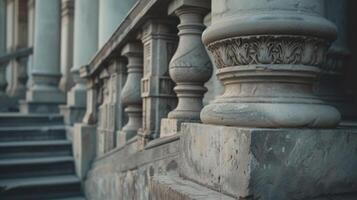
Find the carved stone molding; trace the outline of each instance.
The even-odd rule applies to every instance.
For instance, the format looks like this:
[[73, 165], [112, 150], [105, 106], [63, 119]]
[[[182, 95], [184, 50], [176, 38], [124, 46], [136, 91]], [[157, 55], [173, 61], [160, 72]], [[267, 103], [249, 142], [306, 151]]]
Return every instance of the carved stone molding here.
[[311, 66], [323, 66], [324, 60], [329, 43], [322, 39], [314, 37], [305, 36], [283, 35], [258, 35], [254, 36], [250, 36], [230, 38], [211, 43], [206, 47], [212, 54], [218, 68], [223, 68], [231, 66], [237, 66], [259, 64], [299, 64]]

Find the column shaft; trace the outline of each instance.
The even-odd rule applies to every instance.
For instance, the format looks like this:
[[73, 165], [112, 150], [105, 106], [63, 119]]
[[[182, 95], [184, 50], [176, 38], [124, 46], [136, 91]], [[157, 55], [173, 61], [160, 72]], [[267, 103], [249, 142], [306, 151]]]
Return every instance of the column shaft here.
[[98, 0], [76, 0], [75, 3], [74, 36], [74, 40], [73, 63], [71, 70], [73, 80], [75, 85], [70, 90], [67, 95], [67, 105], [61, 107], [61, 112], [65, 117], [65, 122], [70, 125], [73, 125], [73, 123], [81, 121], [85, 112], [86, 102], [86, 90], [85, 81], [79, 77], [79, 70], [81, 66], [87, 65], [95, 54], [97, 50], [98, 40]]
[[62, 6], [61, 14], [62, 18], [61, 23], [61, 73], [62, 75], [59, 86], [61, 90], [62, 91], [66, 94], [68, 91], [73, 85], [73, 81], [70, 72], [70, 70], [73, 64], [73, 49], [74, 17], [74, 0], [62, 0], [61, 8]]
[[99, 48], [102, 47], [114, 32], [115, 30], [120, 24], [136, 1], [137, 0], [100, 0], [99, 3]]
[[21, 110], [23, 112], [58, 112], [58, 104], [65, 102], [65, 95], [59, 90], [58, 86], [61, 75], [60, 70], [60, 38], [61, 2], [58, 0], [36, 0], [35, 17], [35, 30], [34, 41], [33, 68], [31, 72], [33, 80], [33, 82], [29, 90], [26, 95], [26, 103], [22, 105]]

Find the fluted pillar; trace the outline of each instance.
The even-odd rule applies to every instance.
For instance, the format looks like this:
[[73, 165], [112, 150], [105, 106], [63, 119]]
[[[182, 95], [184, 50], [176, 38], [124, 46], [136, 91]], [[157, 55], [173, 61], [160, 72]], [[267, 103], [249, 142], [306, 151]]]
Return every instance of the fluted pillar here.
[[58, 104], [65, 102], [65, 95], [59, 90], [58, 86], [61, 75], [60, 70], [60, 38], [61, 0], [36, 0], [35, 17], [35, 27], [34, 44], [33, 67], [31, 72], [32, 76], [32, 84], [26, 95], [26, 102], [21, 107], [21, 112], [58, 112]]
[[74, 0], [62, 0], [61, 3], [61, 18], [62, 16], [61, 23], [61, 74], [62, 74], [59, 86], [62, 92], [66, 94], [73, 85], [73, 81], [70, 72], [70, 70], [73, 64], [73, 50], [74, 16]]
[[97, 51], [98, 43], [98, 0], [75, 0], [75, 6], [74, 37], [73, 64], [71, 71], [73, 80], [75, 84], [67, 94], [67, 105], [63, 107], [61, 111], [65, 116], [65, 120], [67, 124], [71, 125], [76, 122], [80, 122], [82, 119], [85, 111], [86, 103], [86, 88], [85, 81], [79, 75], [79, 68], [87, 64], [88, 64]]
[[99, 48], [101, 48], [114, 32], [115, 30], [120, 24], [136, 1], [137, 0], [100, 0], [99, 3]]
[[230, 1], [212, 0], [212, 25], [203, 33], [203, 40], [218, 67], [217, 75], [224, 85], [225, 93], [203, 109], [201, 113], [201, 118], [204, 123], [210, 124], [251, 127], [311, 127], [316, 128], [335, 127], [340, 119], [340, 114], [336, 109], [326, 104], [313, 95], [312, 86], [324, 61], [324, 57], [330, 42], [334, 40], [336, 35], [336, 27], [322, 16], [324, 12], [324, 1], [318, 0], [281, 0], [275, 1], [243, 0]]
[[346, 0], [330, 0], [326, 2], [326, 18], [332, 21], [337, 27], [338, 31], [337, 36], [337, 40], [333, 42], [327, 54], [326, 61], [321, 68], [322, 70], [317, 83], [314, 88], [315, 93], [322, 99], [329, 104], [336, 107], [340, 111], [343, 120], [350, 120], [357, 117], [357, 107], [353, 103], [352, 96], [348, 96], [345, 92], [344, 83], [344, 77], [350, 56], [350, 52], [348, 46], [348, 1]]
[[128, 43], [122, 50], [122, 55], [128, 59], [127, 70], [127, 79], [125, 84], [121, 92], [121, 98], [122, 102], [125, 107], [125, 112], [128, 117], [128, 121], [121, 131], [122, 131], [119, 136], [119, 145], [125, 144], [125, 142], [131, 139], [137, 135], [137, 131], [142, 127], [142, 104], [140, 82], [143, 75], [143, 55], [142, 44], [138, 42], [133, 43]]

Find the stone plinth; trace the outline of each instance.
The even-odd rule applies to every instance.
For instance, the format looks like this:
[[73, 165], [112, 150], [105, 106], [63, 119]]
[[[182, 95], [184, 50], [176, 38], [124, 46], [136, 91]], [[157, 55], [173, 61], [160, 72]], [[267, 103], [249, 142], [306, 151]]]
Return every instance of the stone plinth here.
[[357, 142], [357, 129], [331, 129], [327, 130], [297, 129], [266, 129], [242, 128], [197, 124], [183, 124], [181, 128], [179, 172], [184, 177], [216, 190], [241, 198], [269, 200], [292, 199], [307, 199], [318, 196], [350, 193], [357, 190], [357, 158], [356, 154]]
[[[180, 133], [181, 125], [182, 123], [187, 122], [187, 121], [179, 119], [173, 119], [165, 118], [161, 120], [160, 135], [160, 137], [166, 137], [174, 135]], [[191, 119], [190, 123], [195, 123], [195, 121], [192, 121]], [[198, 119], [196, 122], [199, 122]]]
[[74, 125], [73, 144], [73, 152], [75, 160], [76, 172], [78, 176], [82, 179], [84, 179], [88, 170], [89, 170], [92, 161], [95, 157], [96, 148], [95, 144], [96, 144], [96, 125], [92, 125], [80, 124], [79, 123]]

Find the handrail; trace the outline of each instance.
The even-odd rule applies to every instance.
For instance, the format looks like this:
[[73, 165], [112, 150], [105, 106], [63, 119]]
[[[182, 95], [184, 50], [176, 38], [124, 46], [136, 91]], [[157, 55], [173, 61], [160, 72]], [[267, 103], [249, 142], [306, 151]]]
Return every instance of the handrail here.
[[105, 65], [113, 56], [117, 55], [117, 51], [124, 45], [126, 41], [131, 41], [129, 40], [135, 39], [134, 33], [138, 31], [147, 18], [156, 16], [160, 16], [167, 15], [166, 9], [161, 9], [167, 7], [170, 0], [139, 0], [131, 9], [126, 17], [121, 23], [113, 34], [109, 39], [91, 60], [85, 71], [83, 68], [82, 72], [88, 72], [79, 75], [83, 78], [93, 76], [97, 76], [94, 74], [98, 74]]
[[16, 51], [0, 56], [0, 64], [3, 64], [15, 59], [22, 58], [20, 57], [25, 57], [31, 55], [33, 52], [33, 47], [28, 47], [30, 48], [25, 48], [17, 49]]

